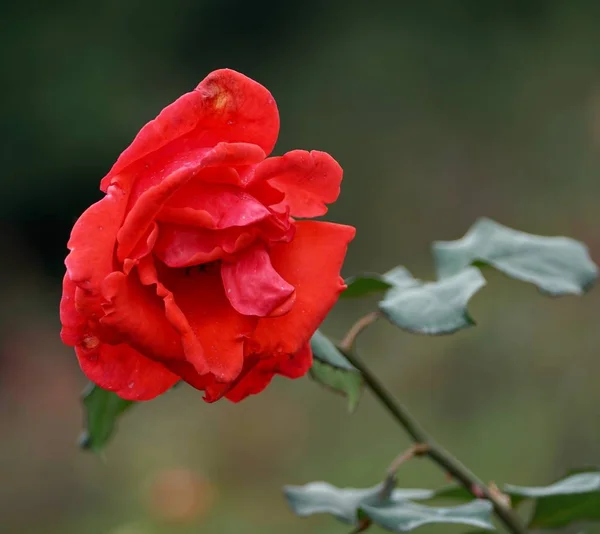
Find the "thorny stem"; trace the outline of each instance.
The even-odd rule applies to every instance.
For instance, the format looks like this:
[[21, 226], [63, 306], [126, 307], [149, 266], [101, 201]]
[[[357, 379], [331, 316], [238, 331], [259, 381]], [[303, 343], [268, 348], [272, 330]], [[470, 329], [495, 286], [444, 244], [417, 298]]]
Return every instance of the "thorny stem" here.
[[396, 485], [397, 480], [396, 479], [397, 472], [402, 465], [414, 457], [425, 455], [429, 449], [429, 445], [422, 443], [415, 443], [410, 447], [395, 458], [391, 463], [386, 471], [386, 475], [381, 492], [381, 496], [384, 498], [388, 498], [391, 494]]
[[[487, 487], [477, 476], [442, 447], [433, 441], [407, 409], [397, 400], [392, 395], [356, 354], [353, 349], [356, 339], [360, 332], [375, 321], [380, 316], [376, 311], [363, 317], [350, 329], [339, 347], [349, 361], [362, 375], [366, 385], [376, 397], [410, 436], [417, 446], [421, 448], [420, 454], [427, 456], [456, 480], [476, 498], [484, 498], [490, 501], [498, 518], [512, 534], [527, 534], [527, 531], [516, 514], [504, 501], [501, 495]], [[392, 465], [405, 461], [398, 457]], [[414, 449], [411, 456], [415, 455]]]

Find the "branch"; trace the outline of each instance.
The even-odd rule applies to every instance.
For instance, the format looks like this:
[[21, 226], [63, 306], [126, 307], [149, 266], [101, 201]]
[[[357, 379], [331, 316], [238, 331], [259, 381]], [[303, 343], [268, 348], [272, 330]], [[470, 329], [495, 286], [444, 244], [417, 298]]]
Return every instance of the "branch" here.
[[350, 351], [354, 345], [359, 334], [365, 329], [381, 317], [380, 312], [371, 312], [361, 318], [353, 325], [339, 344], [339, 348], [343, 351]]
[[421, 454], [426, 455], [448, 473], [476, 498], [484, 498], [490, 501], [498, 518], [512, 534], [527, 534], [527, 530], [521, 523], [518, 517], [497, 492], [490, 490], [478, 477], [462, 464], [441, 446], [433, 441], [425, 431], [402, 404], [396, 400], [380, 381], [358, 357], [353, 349], [354, 342], [359, 333], [378, 318], [379, 314], [375, 312], [367, 315], [357, 322], [350, 330], [339, 347], [348, 360], [362, 375], [366, 385], [410, 436], [418, 447], [422, 447]]
[[391, 463], [386, 472], [386, 476], [382, 487], [381, 494], [382, 499], [385, 500], [390, 497], [397, 482], [396, 476], [399, 469], [404, 463], [415, 457], [424, 455], [428, 452], [429, 446], [426, 444], [420, 443], [416, 443], [397, 456]]

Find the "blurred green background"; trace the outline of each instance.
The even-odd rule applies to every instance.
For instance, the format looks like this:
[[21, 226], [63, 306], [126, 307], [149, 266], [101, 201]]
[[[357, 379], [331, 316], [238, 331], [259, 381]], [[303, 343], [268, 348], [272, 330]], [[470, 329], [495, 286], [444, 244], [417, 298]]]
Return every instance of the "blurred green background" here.
[[[409, 443], [367, 392], [356, 414], [348, 417], [344, 401], [307, 380], [276, 380], [267, 391], [236, 406], [225, 401], [208, 406], [192, 388], [183, 387], [127, 413], [103, 459], [76, 449], [82, 418], [78, 397], [85, 382], [71, 349], [60, 345], [58, 311], [65, 245], [73, 222], [88, 205], [100, 198], [99, 180], [145, 122], [215, 68], [234, 67], [267, 86], [278, 102], [283, 124], [276, 154], [297, 148], [326, 150], [346, 169], [341, 196], [326, 218], [358, 227], [345, 267], [345, 275], [404, 264], [422, 279], [433, 276], [429, 241], [459, 238], [477, 216], [486, 215], [512, 227], [539, 234], [565, 234], [587, 242], [596, 261], [600, 254], [600, 1], [358, 1], [202, 0], [77, 2], [73, 0], [10, 2], [0, 6], [0, 54], [3, 72], [0, 105], [2, 292], [0, 318], [0, 530], [2, 534], [340, 533], [349, 530], [328, 517], [297, 519], [286, 508], [279, 487], [321, 479], [346, 487], [376, 484], [388, 462]], [[490, 284], [470, 304], [479, 327], [443, 338], [414, 337], [379, 323], [359, 341], [363, 356], [436, 437], [487, 481], [545, 485], [569, 466], [600, 462], [599, 289], [582, 299], [541, 297], [533, 287], [485, 272]], [[401, 486], [442, 486], [444, 475], [422, 460], [402, 466]], [[323, 328], [338, 338], [374, 301], [340, 303]]]

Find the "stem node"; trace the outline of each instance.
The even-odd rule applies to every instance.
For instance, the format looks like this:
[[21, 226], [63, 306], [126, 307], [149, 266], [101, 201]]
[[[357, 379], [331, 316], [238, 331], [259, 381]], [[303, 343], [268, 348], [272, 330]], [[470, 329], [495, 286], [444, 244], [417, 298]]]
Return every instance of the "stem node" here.
[[412, 447], [400, 455], [390, 464], [382, 489], [382, 497], [389, 496], [393, 490], [396, 480], [396, 470], [406, 461], [415, 456], [427, 456], [467, 490], [476, 498], [488, 499], [492, 504], [497, 517], [511, 534], [527, 534], [527, 531], [500, 491], [492, 487], [488, 488], [479, 478], [442, 447], [433, 441], [407, 409], [401, 403], [397, 401], [379, 380], [355, 353], [354, 346], [356, 338], [364, 329], [377, 320], [380, 316], [379, 311], [368, 314], [354, 324], [338, 347], [348, 360], [361, 374], [366, 385], [405, 431], [409, 434], [415, 443]]

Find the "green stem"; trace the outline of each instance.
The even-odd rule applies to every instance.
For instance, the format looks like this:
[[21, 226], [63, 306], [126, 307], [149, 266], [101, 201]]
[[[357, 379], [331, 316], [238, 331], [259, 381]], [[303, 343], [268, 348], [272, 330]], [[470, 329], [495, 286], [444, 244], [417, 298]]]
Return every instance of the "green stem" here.
[[[441, 446], [433, 441], [430, 437], [404, 406], [394, 398], [381, 382], [370, 370], [356, 354], [351, 346], [362, 329], [372, 323], [374, 320], [365, 320], [360, 324], [365, 326], [357, 331], [353, 328], [352, 344], [347, 343], [341, 349], [348, 360], [362, 375], [367, 386], [375, 396], [410, 436], [415, 443], [423, 447], [423, 456], [427, 456], [448, 473], [476, 498], [484, 498], [490, 501], [498, 518], [512, 534], [527, 534], [527, 531], [514, 511], [503, 502], [500, 496], [491, 491], [477, 476], [455, 458]], [[374, 317], [370, 313], [369, 318]]]

